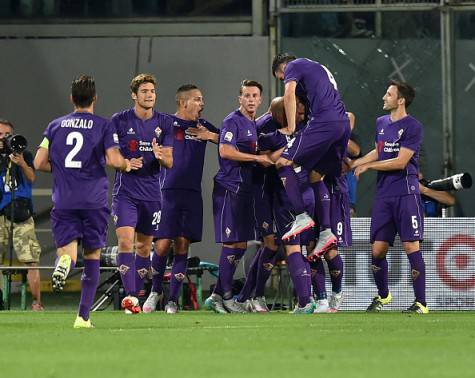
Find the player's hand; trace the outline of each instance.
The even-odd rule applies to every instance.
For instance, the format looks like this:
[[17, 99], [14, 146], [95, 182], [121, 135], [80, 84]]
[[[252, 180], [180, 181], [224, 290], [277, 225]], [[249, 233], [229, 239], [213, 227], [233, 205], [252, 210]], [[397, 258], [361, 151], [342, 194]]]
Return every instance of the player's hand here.
[[199, 123], [198, 122], [197, 127], [191, 127], [186, 130], [185, 133], [192, 136], [205, 141], [210, 140], [209, 131], [208, 129]]
[[22, 153], [20, 154], [13, 153], [9, 155], [11, 161], [17, 165], [21, 167], [27, 166], [25, 161]]
[[266, 154], [262, 155], [256, 155], [257, 157], [256, 162], [257, 162], [262, 165], [262, 166], [267, 167], [271, 166], [275, 164], [273, 160]]
[[359, 176], [363, 173], [367, 171], [369, 168], [370, 167], [366, 164], [364, 164], [362, 165], [357, 167], [354, 172], [356, 178], [359, 180]]
[[163, 152], [163, 148], [162, 146], [157, 144], [156, 139], [157, 138], [153, 138], [152, 143], [152, 148], [155, 158], [160, 161], [163, 160], [164, 157]]
[[131, 158], [129, 161], [131, 169], [129, 170], [137, 170], [141, 168], [142, 168], [143, 164], [143, 157], [139, 157], [141, 158]]
[[346, 158], [343, 159], [342, 165], [342, 169], [341, 173], [344, 174], [348, 173], [349, 171], [353, 169], [352, 164], [352, 160], [346, 157]]
[[285, 135], [289, 135], [289, 136], [293, 134], [293, 133], [287, 126], [286, 128], [282, 128], [278, 129], [279, 132]]
[[124, 160], [126, 164], [126, 166], [124, 170], [126, 172], [130, 172], [132, 170], [136, 170], [139, 168], [132, 167], [131, 161], [128, 159], [124, 159]]

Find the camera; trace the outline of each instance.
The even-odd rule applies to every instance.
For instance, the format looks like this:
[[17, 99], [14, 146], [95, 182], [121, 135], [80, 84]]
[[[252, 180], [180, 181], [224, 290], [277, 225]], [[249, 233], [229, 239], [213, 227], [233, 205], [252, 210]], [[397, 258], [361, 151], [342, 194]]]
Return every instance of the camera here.
[[449, 177], [441, 179], [433, 180], [427, 183], [427, 187], [434, 190], [441, 191], [447, 191], [452, 190], [459, 191], [457, 190], [467, 189], [471, 188], [472, 184], [472, 179], [470, 173], [460, 173]]
[[17, 134], [11, 134], [13, 135], [8, 135], [0, 141], [4, 142], [3, 143], [3, 147], [0, 151], [1, 154], [9, 155], [10, 153], [20, 154], [26, 149], [27, 145], [27, 141], [25, 137], [21, 135]]
[[27, 140], [24, 136], [17, 134], [9, 135], [0, 140], [3, 146], [0, 150], [0, 170], [4, 170], [8, 166], [9, 160], [9, 155], [13, 153], [20, 154], [24, 152], [27, 146]]

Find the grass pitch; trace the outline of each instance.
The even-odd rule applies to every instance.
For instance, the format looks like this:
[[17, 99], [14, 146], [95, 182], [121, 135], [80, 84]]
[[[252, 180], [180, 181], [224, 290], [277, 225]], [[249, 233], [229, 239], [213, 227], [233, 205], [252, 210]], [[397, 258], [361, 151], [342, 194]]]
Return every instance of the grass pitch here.
[[0, 376], [4, 378], [17, 377], [99, 378], [114, 377], [310, 377], [475, 377], [475, 315], [471, 313], [433, 313], [424, 316], [406, 315], [398, 313], [367, 314], [363, 313], [344, 313], [304, 316], [284, 313], [233, 315], [219, 315], [207, 312], [183, 312], [173, 316], [160, 313], [127, 316], [120, 312], [92, 313], [96, 329], [72, 329], [75, 312], [0, 312]]

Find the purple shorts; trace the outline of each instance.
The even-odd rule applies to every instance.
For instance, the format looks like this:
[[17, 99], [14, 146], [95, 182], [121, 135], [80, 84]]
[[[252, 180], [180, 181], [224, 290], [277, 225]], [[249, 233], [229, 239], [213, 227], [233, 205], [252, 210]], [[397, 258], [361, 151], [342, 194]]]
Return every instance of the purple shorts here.
[[198, 242], [202, 240], [203, 218], [203, 202], [200, 192], [189, 190], [172, 189], [162, 190], [161, 224], [159, 224], [157, 236], [158, 239], [173, 239], [181, 236], [193, 242]]
[[54, 240], [57, 248], [63, 247], [75, 240], [80, 240], [84, 249], [92, 250], [99, 249], [106, 246], [108, 223], [110, 212], [108, 208], [104, 208], [79, 210], [73, 209], [53, 209], [51, 212], [51, 221]]
[[144, 235], [156, 237], [158, 230], [161, 217], [161, 201], [146, 201], [135, 199], [123, 194], [120, 194], [112, 197], [112, 212], [113, 218], [116, 228], [123, 227], [133, 227], [136, 231]]
[[254, 211], [256, 235], [256, 239], [258, 239], [271, 235], [275, 233], [274, 226], [274, 221], [272, 211], [272, 193], [267, 186], [268, 185], [263, 184], [261, 185], [254, 185]]
[[213, 201], [214, 224], [215, 230], [215, 239], [216, 243], [225, 243], [246, 242], [254, 239], [255, 235], [254, 230], [255, 221], [253, 211], [253, 198], [252, 194], [246, 195], [240, 195], [228, 190], [215, 181], [212, 195]]
[[321, 122], [318, 123], [311, 120], [307, 126], [294, 138], [290, 141], [281, 156], [286, 159], [294, 162], [308, 170], [315, 170], [323, 174], [328, 174], [334, 176], [339, 176], [341, 171], [342, 161], [345, 155], [351, 131], [349, 121]]
[[388, 242], [392, 247], [396, 234], [398, 233], [402, 242], [419, 241], [423, 239], [424, 223], [422, 204], [421, 199], [419, 194], [410, 194], [410, 195], [376, 198], [373, 203], [370, 238], [371, 242], [380, 241]]

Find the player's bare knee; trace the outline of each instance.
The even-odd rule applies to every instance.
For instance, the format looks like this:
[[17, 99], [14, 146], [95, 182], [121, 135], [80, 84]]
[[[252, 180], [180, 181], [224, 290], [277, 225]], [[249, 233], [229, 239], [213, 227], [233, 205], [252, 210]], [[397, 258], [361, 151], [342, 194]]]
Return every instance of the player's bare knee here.
[[134, 244], [133, 239], [132, 239], [124, 237], [118, 239], [118, 247], [120, 252], [132, 252], [134, 248]]
[[338, 255], [338, 251], [336, 249], [332, 249], [325, 253], [324, 257], [326, 261], [330, 261]]
[[411, 254], [412, 253], [417, 252], [420, 250], [420, 246], [419, 241], [414, 241], [410, 242], [403, 242], [403, 247], [407, 255]]
[[94, 250], [88, 249], [84, 249], [84, 259], [96, 260], [100, 259], [100, 249], [92, 249]]
[[190, 242], [189, 240], [183, 237], [179, 237], [175, 239], [174, 244], [174, 254], [180, 255], [184, 255], [188, 253]]
[[223, 243], [223, 246], [229, 248], [247, 249], [247, 242], [237, 242], [233, 243]]

